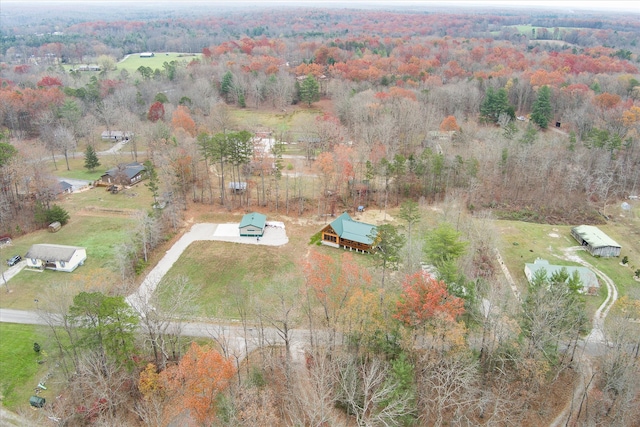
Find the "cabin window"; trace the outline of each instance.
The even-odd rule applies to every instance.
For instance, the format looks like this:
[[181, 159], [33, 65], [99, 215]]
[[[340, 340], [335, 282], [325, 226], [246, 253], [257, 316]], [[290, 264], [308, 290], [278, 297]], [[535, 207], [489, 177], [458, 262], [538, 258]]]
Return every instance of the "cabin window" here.
[[65, 262], [64, 261], [60, 261], [60, 263], [61, 267], [65, 267]]

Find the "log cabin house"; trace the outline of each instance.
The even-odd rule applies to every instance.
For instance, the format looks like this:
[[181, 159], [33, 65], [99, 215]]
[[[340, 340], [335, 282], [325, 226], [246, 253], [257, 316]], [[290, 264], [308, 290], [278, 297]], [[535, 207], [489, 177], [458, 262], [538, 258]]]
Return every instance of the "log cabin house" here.
[[321, 230], [322, 237], [321, 243], [329, 246], [351, 250], [368, 254], [371, 250], [373, 242], [372, 237], [376, 232], [376, 227], [373, 225], [353, 220], [346, 211], [338, 217], [332, 222]]

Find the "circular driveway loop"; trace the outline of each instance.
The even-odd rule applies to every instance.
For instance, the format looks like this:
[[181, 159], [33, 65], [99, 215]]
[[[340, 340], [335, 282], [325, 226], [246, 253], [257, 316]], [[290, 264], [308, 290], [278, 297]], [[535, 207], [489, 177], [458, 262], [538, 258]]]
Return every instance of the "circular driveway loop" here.
[[148, 301], [162, 278], [179, 258], [183, 251], [194, 241], [221, 241], [245, 244], [276, 246], [281, 246], [289, 242], [283, 222], [267, 221], [263, 236], [259, 238], [242, 236], [239, 235], [239, 223], [225, 224], [202, 223], [193, 225], [190, 231], [186, 233], [167, 251], [165, 255], [144, 279], [138, 290], [126, 298], [127, 302], [142, 315], [148, 308]]

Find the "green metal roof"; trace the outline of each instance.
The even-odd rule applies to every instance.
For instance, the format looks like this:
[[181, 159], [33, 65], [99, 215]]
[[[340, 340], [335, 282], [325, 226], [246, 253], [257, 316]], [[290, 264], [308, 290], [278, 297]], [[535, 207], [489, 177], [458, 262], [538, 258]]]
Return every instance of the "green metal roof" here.
[[584, 240], [588, 242], [590, 246], [596, 248], [609, 246], [618, 247], [622, 247], [598, 228], [594, 226], [585, 225], [581, 225], [573, 228], [572, 230], [577, 234]]
[[377, 228], [373, 225], [361, 222], [355, 221], [345, 212], [333, 221], [330, 225], [340, 238], [350, 240], [361, 243], [371, 245], [373, 241], [370, 236], [375, 234]]
[[559, 272], [564, 268], [565, 268], [570, 277], [574, 272], [578, 272], [582, 284], [584, 288], [596, 287], [600, 287], [595, 273], [586, 267], [576, 266], [563, 266], [550, 264], [549, 261], [538, 258], [532, 263], [525, 263], [525, 270], [527, 267], [533, 276], [540, 270], [544, 269], [546, 272], [546, 277], [550, 278], [554, 273]]
[[264, 229], [266, 222], [266, 215], [254, 212], [244, 215], [239, 225], [239, 228], [243, 228], [247, 226], [252, 226]]

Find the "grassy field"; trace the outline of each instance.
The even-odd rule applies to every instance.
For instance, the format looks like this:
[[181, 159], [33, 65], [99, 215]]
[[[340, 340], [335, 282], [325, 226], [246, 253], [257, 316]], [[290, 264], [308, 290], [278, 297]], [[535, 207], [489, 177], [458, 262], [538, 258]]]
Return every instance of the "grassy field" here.
[[[184, 275], [196, 289], [198, 294], [198, 306], [189, 309], [189, 315], [198, 317], [207, 316], [231, 318], [238, 318], [236, 303], [239, 299], [244, 308], [249, 308], [251, 301], [259, 301], [264, 292], [274, 286], [295, 292], [302, 282], [301, 263], [309, 249], [308, 242], [311, 235], [319, 230], [320, 225], [313, 222], [300, 222], [292, 218], [270, 215], [269, 220], [284, 221], [290, 243], [279, 247], [259, 246], [225, 242], [207, 241], [196, 242], [190, 245], [161, 282], [160, 287], [169, 286], [173, 278]], [[226, 216], [205, 214], [198, 217], [198, 222], [211, 219], [214, 223], [235, 222], [240, 221], [240, 215]]]
[[33, 325], [20, 325], [4, 323], [0, 323], [0, 335], [1, 339], [0, 352], [0, 393], [3, 406], [13, 409], [19, 406], [23, 407], [28, 405], [28, 400], [40, 378], [46, 374], [48, 368], [46, 364], [41, 365], [36, 362], [42, 359], [44, 355], [35, 353], [33, 349], [33, 343], [37, 342], [43, 345], [45, 338], [40, 328]]
[[131, 73], [135, 72], [140, 66], [151, 67], [153, 70], [158, 69], [163, 70], [163, 63], [166, 62], [177, 61], [186, 65], [194, 59], [198, 59], [202, 56], [200, 53], [196, 54], [171, 52], [169, 53], [156, 53], [154, 57], [146, 58], [142, 58], [137, 54], [130, 54], [121, 61], [117, 63], [117, 71], [126, 70]]
[[0, 292], [0, 306], [5, 308], [34, 310], [34, 299], [44, 300], [53, 284], [66, 283], [78, 292], [85, 290], [100, 288], [111, 288], [117, 281], [117, 267], [113, 261], [113, 254], [117, 245], [126, 239], [133, 225], [133, 220], [127, 216], [112, 215], [96, 216], [72, 215], [71, 221], [55, 234], [42, 230], [15, 240], [10, 248], [5, 248], [3, 254], [9, 252], [24, 255], [33, 243], [48, 243], [87, 247], [87, 261], [72, 273], [51, 271], [47, 270], [43, 272], [24, 270], [8, 282], [10, 293]]
[[238, 297], [243, 305], [250, 303], [243, 297], [250, 295], [252, 299], [260, 300], [260, 296], [268, 285], [282, 282], [282, 277], [296, 270], [295, 260], [289, 258], [290, 252], [275, 247], [257, 246], [223, 242], [196, 242], [190, 245], [179, 260], [161, 282], [160, 286], [168, 286], [172, 278], [185, 275], [197, 290], [198, 296], [198, 310], [189, 309], [190, 315], [200, 317], [214, 317], [237, 318], [238, 314], [235, 304]]
[[[501, 246], [499, 248], [502, 256], [521, 292], [526, 290], [526, 279], [524, 273], [524, 264], [532, 262], [539, 257], [559, 265], [578, 265], [562, 259], [563, 249], [578, 245], [570, 234], [571, 226], [546, 225], [515, 221], [500, 221], [493, 222], [500, 235]], [[633, 271], [640, 267], [640, 202], [632, 202], [632, 211], [624, 211], [617, 206], [607, 208], [611, 219], [607, 224], [597, 226], [622, 246], [621, 258], [600, 258], [594, 257], [585, 252], [577, 252], [583, 259], [604, 272], [615, 282], [620, 296], [627, 295], [640, 299], [640, 283], [633, 280]], [[607, 295], [606, 288], [602, 286], [598, 296], [587, 298], [588, 309], [591, 313], [603, 302]], [[626, 255], [629, 259], [629, 266], [620, 266], [620, 259]]]
[[[555, 27], [548, 27], [532, 26], [530, 23], [525, 25], [516, 25], [511, 27], [514, 28], [521, 34], [528, 36], [532, 36], [532, 29], [535, 29], [537, 34], [537, 32], [545, 27], [551, 35], [553, 34]], [[585, 28], [569, 27], [557, 27], [561, 31], [568, 31], [584, 29]]]
[[[153, 70], [158, 69], [163, 70], [163, 63], [166, 62], [177, 61], [186, 65], [194, 59], [199, 59], [202, 55], [199, 53], [195, 54], [170, 52], [171, 53], [156, 53], [154, 57], [146, 58], [140, 58], [139, 53], [133, 54], [127, 56], [116, 64], [116, 70], [112, 70], [111, 73], [120, 73], [121, 70], [125, 70], [133, 74], [140, 66], [151, 67]], [[80, 65], [88, 65], [86, 64], [65, 64], [64, 67], [66, 71], [77, 68]], [[86, 71], [87, 74], [97, 73], [99, 72], [94, 72]]]

